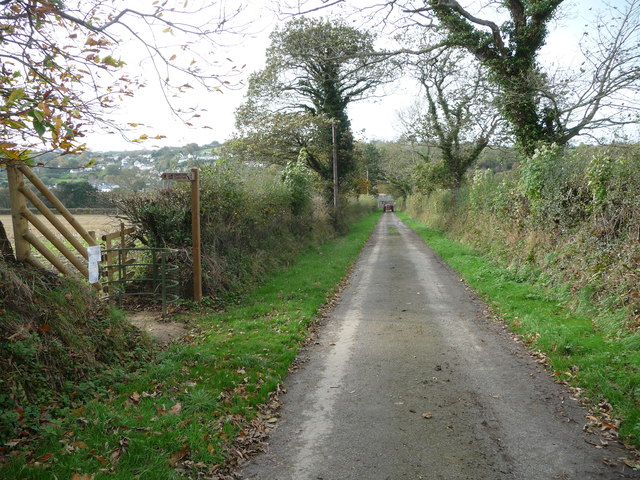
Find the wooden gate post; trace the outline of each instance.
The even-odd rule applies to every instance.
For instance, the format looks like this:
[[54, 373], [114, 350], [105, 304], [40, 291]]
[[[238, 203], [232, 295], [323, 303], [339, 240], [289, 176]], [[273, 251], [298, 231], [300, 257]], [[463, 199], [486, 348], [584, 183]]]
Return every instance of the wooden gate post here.
[[16, 260], [21, 261], [26, 261], [30, 259], [31, 248], [30, 244], [26, 239], [29, 233], [29, 222], [23, 214], [27, 210], [26, 199], [20, 191], [24, 186], [24, 177], [16, 165], [7, 165], [7, 171], [12, 219], [14, 236], [15, 252]]
[[193, 266], [194, 298], [195, 303], [202, 301], [202, 284], [201, 261], [201, 238], [200, 215], [200, 193], [199, 172], [199, 168], [192, 168], [191, 188], [192, 204], [192, 244]]

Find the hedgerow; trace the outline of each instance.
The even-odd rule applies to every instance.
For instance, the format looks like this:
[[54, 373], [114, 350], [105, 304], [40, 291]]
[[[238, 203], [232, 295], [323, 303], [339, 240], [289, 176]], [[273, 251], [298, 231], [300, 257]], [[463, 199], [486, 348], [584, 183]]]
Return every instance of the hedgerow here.
[[639, 146], [619, 145], [596, 147], [561, 148], [553, 145], [540, 148], [529, 158], [523, 159], [519, 167], [511, 171], [495, 173], [489, 169], [472, 172], [465, 186], [454, 192], [438, 190], [429, 195], [413, 195], [407, 199], [408, 213], [435, 228], [446, 231], [455, 238], [488, 254], [520, 275], [544, 279], [564, 288], [576, 306], [604, 308], [613, 314], [617, 321], [603, 320], [602, 327], [617, 333], [640, 328], [640, 257], [637, 252], [640, 241], [640, 184], [637, 180], [637, 173], [640, 169], [640, 150]]
[[[313, 194], [313, 174], [299, 161], [287, 166], [283, 171], [274, 166], [234, 164], [220, 161], [201, 169], [201, 219], [203, 266], [203, 293], [211, 298], [241, 290], [278, 266], [287, 264], [295, 254], [312, 243], [324, 241], [335, 234], [328, 208], [323, 200]], [[183, 296], [188, 297], [191, 290], [190, 276], [191, 218], [189, 185], [175, 184], [152, 194], [134, 194], [116, 200], [120, 211], [139, 227], [139, 236], [142, 242], [153, 247], [168, 247], [180, 250], [180, 262], [183, 266], [182, 275]]]

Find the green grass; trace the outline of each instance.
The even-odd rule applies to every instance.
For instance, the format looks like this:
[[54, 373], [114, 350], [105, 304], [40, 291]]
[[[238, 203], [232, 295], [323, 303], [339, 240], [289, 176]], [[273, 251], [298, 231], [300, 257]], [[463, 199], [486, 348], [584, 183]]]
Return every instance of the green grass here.
[[13, 452], [14, 457], [0, 469], [0, 478], [31, 479], [71, 478], [116, 479], [176, 479], [202, 472], [209, 475], [225, 462], [228, 448], [238, 436], [250, 434], [251, 423], [259, 413], [259, 406], [267, 402], [288, 371], [321, 308], [335, 293], [377, 222], [380, 214], [372, 214], [354, 225], [349, 234], [329, 243], [307, 250], [290, 267], [271, 276], [263, 285], [242, 297], [239, 304], [220, 314], [201, 310], [191, 335], [169, 347], [146, 369], [130, 376], [128, 382], [114, 385], [108, 401], [90, 401], [83, 407], [70, 412], [68, 417], [54, 422], [42, 431], [41, 442]]
[[584, 390], [582, 396], [593, 406], [608, 400], [613, 407], [612, 415], [622, 421], [619, 430], [620, 435], [631, 443], [640, 446], [640, 332], [614, 336], [596, 327], [598, 311], [592, 311], [587, 314], [576, 314], [562, 299], [564, 295], [559, 291], [554, 291], [537, 284], [527, 283], [513, 273], [492, 263], [467, 247], [448, 239], [445, 235], [429, 228], [400, 213], [401, 218], [424, 239], [427, 244], [446, 262], [461, 275], [470, 286], [479, 293], [524, 341], [531, 349], [543, 352], [548, 356], [550, 372], [560, 381]]

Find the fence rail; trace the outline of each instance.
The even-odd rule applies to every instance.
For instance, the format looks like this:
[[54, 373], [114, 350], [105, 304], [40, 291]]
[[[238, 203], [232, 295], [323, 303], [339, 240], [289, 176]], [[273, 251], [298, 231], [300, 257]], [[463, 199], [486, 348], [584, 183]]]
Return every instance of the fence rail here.
[[[95, 208], [73, 207], [66, 209], [73, 215], [105, 215], [118, 216], [118, 210], [113, 208]], [[0, 215], [11, 215], [13, 211], [9, 208], [0, 208]], [[36, 208], [30, 208], [31, 211], [36, 212]]]
[[[77, 271], [86, 278], [90, 276], [85, 262], [89, 260], [87, 249], [82, 243], [80, 239], [84, 240], [89, 246], [98, 246], [97, 241], [77, 220], [73, 215], [35, 174], [29, 167], [23, 164], [7, 165], [7, 170], [16, 259], [41, 266], [37, 260], [31, 256], [31, 247], [35, 248], [44, 257], [61, 273], [67, 275], [71, 273], [68, 267], [29, 230], [31, 224], [62, 254]], [[27, 201], [49, 221], [55, 230], [62, 234], [73, 248], [69, 248], [32, 212], [27, 207]], [[75, 231], [74, 233], [63, 225], [52, 210], [41, 201], [33, 190], [27, 185], [26, 180], [42, 194]], [[99, 287], [98, 283], [94, 284]]]
[[[147, 296], [158, 297], [162, 300], [163, 314], [167, 313], [168, 305], [178, 299], [177, 291], [178, 283], [176, 276], [178, 266], [169, 261], [171, 256], [175, 257], [177, 251], [169, 249], [137, 248], [126, 237], [135, 230], [121, 224], [120, 231], [102, 236], [106, 248], [102, 252], [86, 247], [98, 247], [97, 241], [36, 175], [29, 167], [23, 164], [7, 165], [7, 171], [16, 259], [43, 267], [31, 254], [33, 247], [62, 274], [69, 275], [72, 267], [86, 278], [98, 278], [98, 262], [102, 263], [101, 269], [106, 278], [103, 285], [92, 279], [95, 287], [104, 291], [105, 297], [121, 301], [126, 296]], [[27, 180], [37, 190], [70, 225], [71, 229], [67, 228], [54, 213], [27, 184]], [[57, 232], [61, 234], [71, 247], [67, 246], [32, 210], [40, 212]], [[31, 231], [31, 225], [62, 255], [61, 257]], [[62, 256], [70, 263], [64, 262]]]

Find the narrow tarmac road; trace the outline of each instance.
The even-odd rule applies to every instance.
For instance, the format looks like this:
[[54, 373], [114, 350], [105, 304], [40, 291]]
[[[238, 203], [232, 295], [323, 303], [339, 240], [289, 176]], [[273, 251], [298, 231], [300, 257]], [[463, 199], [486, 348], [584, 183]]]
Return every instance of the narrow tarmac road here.
[[484, 307], [465, 286], [394, 213], [385, 213], [360, 259], [340, 301], [320, 333], [318, 343], [307, 350], [308, 361], [288, 378], [281, 419], [271, 438], [268, 451], [252, 460], [242, 471], [243, 478], [265, 480], [434, 479], [593, 479], [640, 478], [640, 472], [632, 471], [618, 460], [626, 453], [617, 446], [597, 449], [586, 441], [599, 445], [599, 439], [582, 432], [587, 412], [547, 375], [542, 367], [507, 333], [502, 323], [487, 316]]

